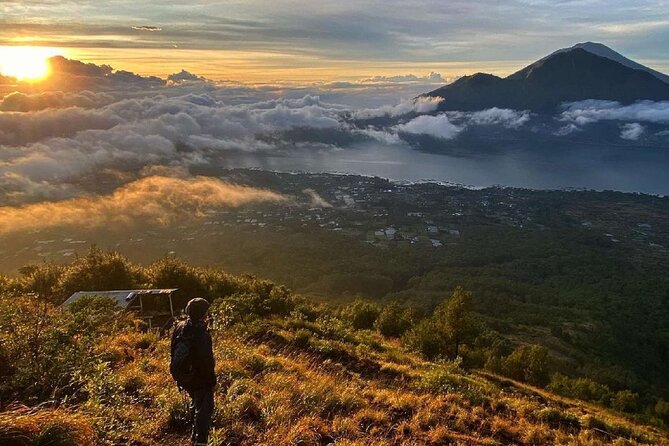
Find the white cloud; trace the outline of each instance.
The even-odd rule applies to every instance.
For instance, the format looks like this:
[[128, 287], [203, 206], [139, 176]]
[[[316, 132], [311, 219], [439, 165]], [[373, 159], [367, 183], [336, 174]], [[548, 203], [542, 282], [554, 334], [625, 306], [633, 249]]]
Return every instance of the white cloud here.
[[553, 135], [558, 136], [565, 136], [573, 133], [579, 131], [583, 130], [582, 129], [573, 123], [569, 123], [559, 128], [559, 129], [553, 132]]
[[435, 97], [421, 96], [417, 98], [402, 102], [396, 105], [388, 105], [370, 109], [364, 109], [358, 110], [353, 113], [353, 117], [357, 119], [366, 119], [387, 116], [392, 117], [396, 117], [411, 113], [417, 113], [421, 114], [428, 113], [435, 111], [443, 100], [441, 97]]
[[73, 93], [58, 91], [49, 91], [32, 94], [28, 94], [21, 92], [12, 92], [0, 100], [0, 111], [13, 111], [22, 112], [42, 110], [48, 108], [78, 107], [87, 108], [94, 108], [114, 102], [114, 97], [110, 94], [101, 92], [97, 93], [85, 90], [77, 93]]
[[453, 124], [452, 124], [446, 114], [440, 114], [435, 116], [427, 115], [423, 115], [415, 118], [404, 124], [400, 124], [394, 128], [399, 132], [427, 135], [442, 139], [453, 139], [464, 129]]
[[123, 169], [140, 167], [151, 164], [175, 163], [185, 165], [207, 162], [227, 151], [248, 151], [269, 150], [282, 143], [281, 134], [291, 129], [304, 128], [312, 132], [327, 129], [347, 128], [340, 119], [345, 107], [323, 102], [319, 97], [309, 95], [296, 99], [279, 99], [228, 106], [206, 94], [188, 94], [180, 97], [157, 96], [134, 99], [126, 99], [95, 109], [73, 107], [21, 113], [15, 112], [0, 112], [0, 188], [0, 196], [15, 201], [21, 198], [21, 185], [26, 201], [46, 195], [37, 186], [45, 183], [59, 185], [53, 193], [58, 195], [73, 189], [62, 185], [103, 168]]
[[447, 112], [436, 115], [421, 115], [405, 123], [395, 126], [391, 130], [401, 133], [422, 134], [442, 139], [452, 139], [469, 127], [480, 126], [501, 126], [508, 129], [516, 129], [522, 126], [530, 120], [531, 114], [527, 111], [519, 111], [508, 109], [493, 108], [474, 112]]
[[436, 72], [431, 72], [425, 76], [417, 76], [412, 74], [389, 76], [374, 76], [360, 80], [359, 83], [431, 83], [442, 84], [448, 81], [443, 78], [441, 74]]
[[565, 109], [560, 116], [560, 120], [573, 122], [579, 125], [584, 125], [595, 122], [605, 120], [631, 121], [655, 123], [669, 123], [669, 101], [641, 101], [628, 105], [623, 105], [619, 102], [595, 100], [589, 100], [565, 104]]
[[[172, 75], [171, 82], [142, 89], [107, 90], [106, 86], [78, 93], [57, 91], [12, 93], [2, 100], [0, 108], [23, 111], [0, 111], [0, 201], [7, 203], [29, 203], [37, 200], [75, 197], [90, 190], [81, 185], [103, 171], [124, 172], [137, 171], [147, 166], [190, 167], [201, 164], [216, 163], [233, 152], [285, 151], [300, 147], [315, 150], [332, 150], [352, 144], [373, 140], [386, 144], [398, 144], [411, 135], [426, 135], [445, 140], [452, 140], [465, 131], [475, 132], [477, 126], [496, 126], [513, 131], [527, 125], [533, 118], [530, 112], [495, 108], [473, 112], [448, 112], [436, 114], [443, 98], [418, 96], [389, 106], [388, 96], [383, 96], [385, 104], [376, 107], [343, 105], [337, 100], [348, 95], [359, 97], [363, 103], [378, 93], [377, 87], [406, 93], [405, 84], [412, 84], [411, 78], [397, 79], [393, 88], [364, 85], [353, 93], [334, 91], [330, 86], [313, 84], [302, 88], [277, 85], [251, 86], [234, 83], [213, 83], [186, 71]], [[565, 134], [576, 131], [582, 123], [614, 116], [645, 117], [661, 122], [667, 103], [642, 103], [624, 107], [614, 102], [589, 101], [567, 105], [560, 117], [562, 127], [554, 134]], [[116, 73], [111, 67], [60, 60], [62, 70], [75, 78], [104, 78]], [[638, 128], [624, 128], [621, 137], [639, 137]], [[123, 74], [133, 86], [134, 74]], [[119, 179], [119, 185], [134, 178]]]
[[628, 123], [623, 125], [621, 130], [620, 137], [623, 139], [634, 141], [638, 140], [645, 131], [645, 127], [638, 123]]
[[156, 26], [146, 25], [142, 25], [140, 26], [132, 26], [132, 29], [140, 31], [157, 32], [162, 31], [162, 28]]
[[469, 115], [469, 123], [479, 125], [501, 125], [505, 127], [515, 129], [520, 127], [530, 120], [530, 115], [529, 111], [519, 111], [508, 109], [495, 108], [474, 112]]
[[[111, 108], [88, 110], [78, 107], [70, 107], [59, 109], [49, 109], [40, 111], [24, 113], [14, 112], [0, 112], [0, 146], [5, 145], [15, 146], [30, 143], [52, 137], [69, 137], [82, 130], [95, 129], [108, 129], [123, 122], [122, 118], [113, 112]], [[0, 154], [0, 160], [6, 155], [7, 148], [3, 148]]]
[[390, 129], [377, 130], [372, 127], [368, 127], [363, 129], [351, 129], [352, 133], [359, 134], [385, 144], [400, 144], [402, 141], [400, 137]]
[[516, 129], [522, 126], [529, 121], [531, 117], [531, 113], [527, 110], [521, 111], [510, 109], [501, 109], [493, 106], [493, 108], [472, 112], [446, 112], [450, 119], [458, 124], [467, 126], [474, 125], [493, 125], [502, 126], [509, 129]]

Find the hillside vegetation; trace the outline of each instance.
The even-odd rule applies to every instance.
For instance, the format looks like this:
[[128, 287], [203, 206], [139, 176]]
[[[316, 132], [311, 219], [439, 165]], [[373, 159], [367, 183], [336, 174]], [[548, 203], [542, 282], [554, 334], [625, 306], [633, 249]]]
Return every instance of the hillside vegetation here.
[[[306, 300], [282, 286], [250, 276], [233, 276], [214, 269], [192, 267], [170, 257], [143, 268], [116, 254], [95, 250], [67, 265], [26, 266], [18, 278], [0, 278], [0, 445], [187, 445], [187, 402], [168, 374], [169, 339], [144, 329], [131, 314], [118, 312], [111, 301], [101, 298], [82, 299], [65, 311], [57, 307], [71, 292], [83, 289], [112, 289], [179, 286], [179, 302], [196, 295], [212, 298], [213, 334], [219, 384], [211, 445], [265, 445], [518, 444], [604, 445], [669, 444], [665, 423], [669, 422], [669, 403], [625, 390], [614, 391], [591, 381], [552, 373], [550, 357], [544, 348], [532, 344], [512, 345], [469, 310], [472, 294], [458, 287], [429, 314], [393, 303], [383, 306], [360, 300], [339, 308]], [[545, 386], [563, 394], [581, 397], [589, 392], [594, 405], [549, 391]]]

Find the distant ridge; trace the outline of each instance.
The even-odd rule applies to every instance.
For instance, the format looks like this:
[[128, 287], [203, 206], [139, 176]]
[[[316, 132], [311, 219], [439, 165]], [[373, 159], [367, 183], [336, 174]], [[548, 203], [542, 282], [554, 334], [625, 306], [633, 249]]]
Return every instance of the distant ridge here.
[[[640, 100], [669, 100], [669, 83], [662, 80], [651, 69], [635, 63], [605, 46], [588, 42], [554, 52], [504, 79], [490, 74], [479, 73], [461, 78], [455, 82], [430, 92], [425, 96], [439, 96], [444, 98], [439, 110], [454, 110], [471, 111], [495, 107], [531, 110], [537, 112], [552, 112], [563, 103], [589, 99], [612, 100], [624, 103], [630, 103]], [[606, 55], [595, 54], [593, 50]]]

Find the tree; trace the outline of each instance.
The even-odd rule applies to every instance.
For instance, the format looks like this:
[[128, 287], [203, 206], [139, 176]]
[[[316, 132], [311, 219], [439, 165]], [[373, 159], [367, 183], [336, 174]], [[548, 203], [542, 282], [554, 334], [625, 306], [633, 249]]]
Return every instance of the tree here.
[[135, 265], [131, 264], [127, 258], [114, 251], [106, 252], [93, 246], [86, 256], [79, 257], [64, 269], [58, 280], [56, 293], [62, 302], [73, 293], [82, 290], [96, 290], [131, 289], [137, 285], [140, 280], [140, 271]]
[[434, 321], [436, 329], [443, 334], [453, 348], [453, 357], [459, 356], [461, 346], [469, 344], [474, 340], [478, 332], [478, 325], [472, 315], [471, 310], [471, 306], [472, 294], [458, 285], [449, 299], [438, 306], [435, 310], [432, 317]]
[[374, 324], [379, 316], [381, 310], [378, 305], [370, 302], [367, 302], [361, 299], [356, 299], [354, 302], [344, 308], [342, 315], [344, 319], [350, 322], [354, 329], [370, 329], [374, 327]]
[[415, 326], [404, 334], [403, 339], [403, 343], [412, 350], [422, 353], [429, 359], [433, 359], [444, 354], [445, 340], [443, 334], [437, 328], [432, 319], [424, 319]]
[[629, 390], [623, 390], [616, 393], [612, 400], [611, 404], [613, 408], [619, 411], [631, 413], [636, 412], [639, 408], [640, 403], [638, 394]]
[[414, 318], [411, 309], [405, 308], [396, 302], [392, 302], [385, 306], [374, 323], [374, 327], [382, 334], [389, 337], [398, 337], [405, 333], [411, 326]]
[[515, 349], [512, 353], [502, 360], [502, 370], [504, 374], [512, 378], [527, 382], [536, 385], [546, 385], [549, 379], [550, 363], [550, 357], [546, 348], [539, 345], [521, 345]]
[[50, 300], [57, 304], [63, 299], [54, 298], [54, 291], [63, 272], [64, 267], [51, 263], [45, 263], [41, 265], [27, 265], [18, 270], [21, 275], [21, 283], [24, 289], [36, 295], [41, 299]]
[[180, 293], [189, 297], [206, 296], [207, 290], [200, 269], [194, 267], [177, 258], [168, 256], [161, 259], [155, 262], [148, 267], [148, 278], [152, 286], [159, 288], [178, 288]]
[[662, 399], [657, 401], [654, 407], [654, 411], [657, 416], [662, 419], [665, 423], [669, 423], [669, 402]]

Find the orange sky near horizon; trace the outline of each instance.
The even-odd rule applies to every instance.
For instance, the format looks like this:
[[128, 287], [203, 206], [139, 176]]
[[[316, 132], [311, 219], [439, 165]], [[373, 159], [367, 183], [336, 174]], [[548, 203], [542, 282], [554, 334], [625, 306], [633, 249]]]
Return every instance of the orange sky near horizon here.
[[[43, 58], [57, 54], [84, 62], [110, 65], [115, 69], [123, 69], [143, 75], [154, 75], [163, 78], [182, 69], [213, 80], [225, 80], [253, 84], [299, 84], [363, 79], [375, 76], [392, 76], [410, 74], [423, 76], [433, 71], [439, 73], [446, 79], [481, 72], [504, 76], [523, 68], [534, 60], [463, 61], [422, 62], [405, 62], [377, 60], [349, 60], [327, 59], [314, 56], [272, 52], [252, 52], [212, 50], [100, 48], [71, 48], [0, 46], [0, 74], [11, 75], [11, 72], [2, 73], [3, 61], [7, 62], [7, 57], [15, 58], [17, 52], [27, 51], [26, 57]], [[669, 72], [669, 61], [646, 61], [639, 61], [663, 72]]]
[[229, 80], [247, 83], [274, 83], [327, 82], [339, 80], [353, 80], [375, 76], [392, 76], [408, 74], [423, 76], [433, 71], [440, 73], [445, 79], [474, 73], [480, 71], [501, 75], [509, 74], [524, 66], [527, 61], [440, 62], [410, 63], [394, 61], [374, 60], [369, 61], [325, 59], [315, 56], [265, 52], [244, 52], [215, 50], [161, 49], [125, 49], [69, 48], [67, 57], [98, 64], [106, 63], [117, 69], [123, 69], [145, 75], [155, 75], [163, 78], [182, 69], [215, 80]]
[[408, 63], [393, 61], [370, 61], [325, 59], [313, 56], [265, 52], [245, 52], [214, 50], [100, 48], [5, 47], [0, 46], [0, 58], [7, 57], [8, 50], [13, 58], [23, 48], [29, 51], [27, 58], [40, 56], [33, 54], [39, 49], [49, 56], [57, 54], [69, 58], [97, 64], [107, 64], [116, 69], [128, 70], [143, 75], [155, 75], [163, 78], [182, 69], [215, 80], [228, 80], [246, 83], [300, 83], [327, 82], [339, 80], [353, 80], [375, 76], [392, 76], [408, 74], [423, 76], [433, 71], [441, 74], [445, 79], [483, 71], [501, 75], [510, 73], [523, 66], [528, 61], [516, 61], [417, 63]]

